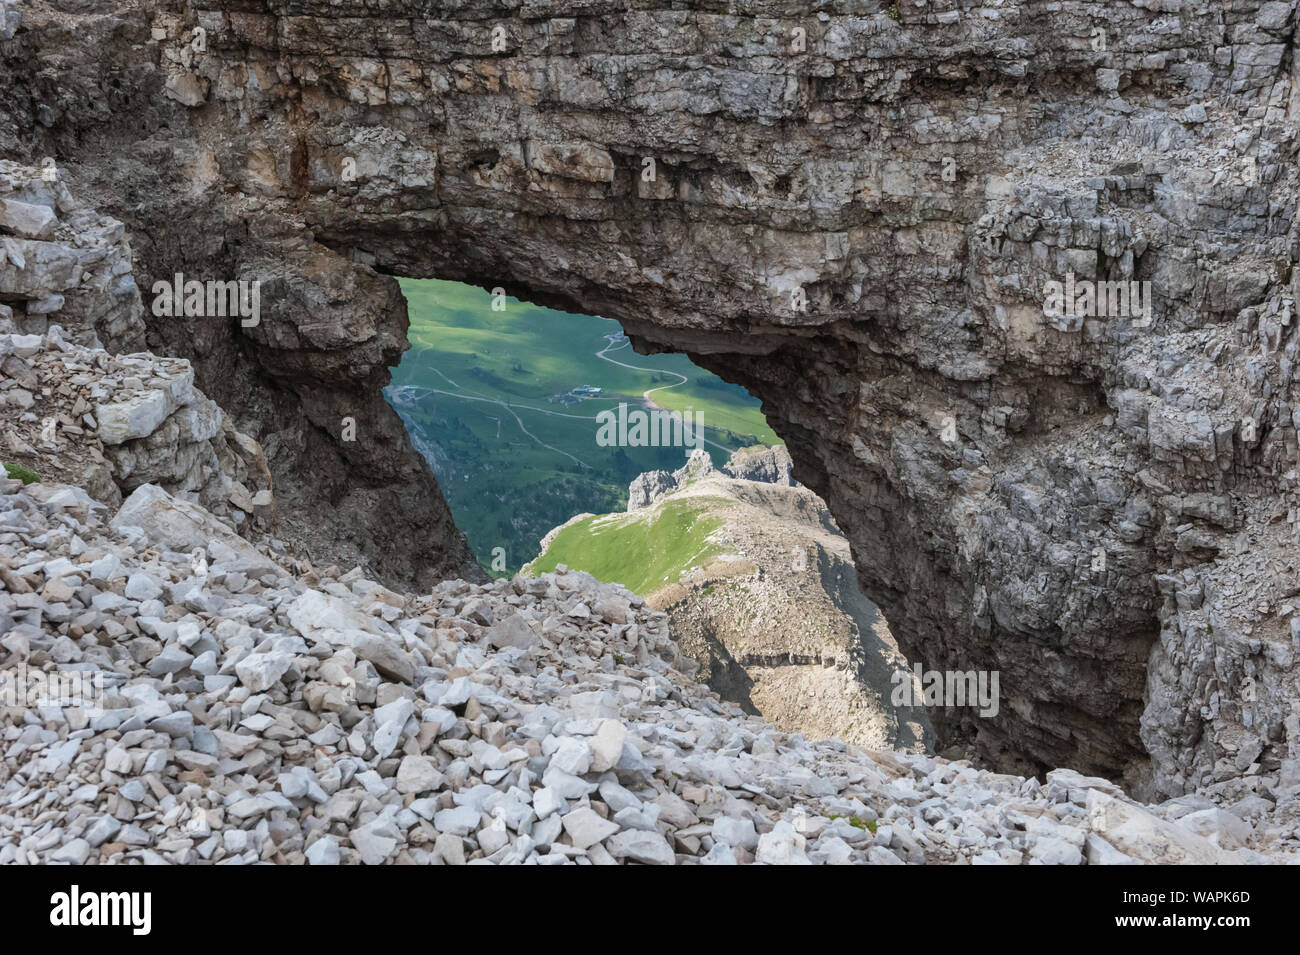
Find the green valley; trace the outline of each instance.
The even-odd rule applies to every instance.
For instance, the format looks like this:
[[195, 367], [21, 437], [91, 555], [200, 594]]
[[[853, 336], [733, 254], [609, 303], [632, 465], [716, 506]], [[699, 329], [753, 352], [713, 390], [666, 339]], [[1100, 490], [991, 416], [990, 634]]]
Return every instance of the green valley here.
[[597, 444], [597, 414], [625, 402], [629, 409], [658, 409], [700, 415], [706, 447], [719, 465], [738, 447], [779, 441], [764, 420], [756, 398], [696, 366], [684, 355], [637, 356], [616, 321], [552, 310], [506, 297], [496, 299], [484, 289], [439, 280], [401, 280], [410, 311], [409, 348], [385, 394], [403, 420], [415, 446], [433, 468], [455, 518], [483, 567], [495, 574], [512, 573], [537, 556], [539, 538], [576, 514], [620, 511], [626, 506], [627, 482], [645, 470], [680, 468], [690, 450], [679, 447], [603, 447]]

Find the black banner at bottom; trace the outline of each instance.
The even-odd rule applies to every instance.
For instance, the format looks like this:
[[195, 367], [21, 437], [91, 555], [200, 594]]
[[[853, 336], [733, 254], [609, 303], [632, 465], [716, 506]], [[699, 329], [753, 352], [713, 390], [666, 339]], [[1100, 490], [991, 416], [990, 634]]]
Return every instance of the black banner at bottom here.
[[[992, 918], [1003, 928], [1043, 929], [1081, 939], [1101, 936], [1185, 939], [1190, 932], [1229, 945], [1240, 932], [1263, 928], [1279, 931], [1292, 921], [1281, 909], [1292, 902], [1295, 881], [1283, 867], [986, 867], [889, 867], [848, 867], [816, 874], [800, 869], [798, 885], [785, 882], [794, 872], [769, 869], [757, 883], [736, 872], [719, 882], [709, 877], [638, 875], [625, 870], [598, 884], [572, 883], [560, 874], [465, 872], [448, 867], [298, 868], [214, 866], [210, 867], [8, 867], [0, 870], [0, 885], [10, 932], [62, 935], [77, 932], [81, 942], [93, 935], [128, 944], [158, 942], [191, 946], [211, 931], [213, 940], [244, 932], [235, 921], [245, 917], [263, 926], [280, 924], [296, 944], [372, 941], [377, 933], [430, 940], [429, 931], [454, 912], [456, 925], [525, 927], [533, 917], [552, 918], [576, 904], [583, 909], [584, 937], [602, 929], [623, 933], [646, 918], [663, 928], [677, 918], [709, 922], [725, 917], [729, 936], [750, 922], [758, 935], [771, 929], [732, 893], [766, 889], [770, 914], [808, 915], [808, 904], [830, 917], [852, 918], [865, 905], [881, 918], [906, 917], [908, 911], [955, 928], [962, 919], [986, 931]], [[772, 898], [773, 892], [789, 891], [787, 904]]]

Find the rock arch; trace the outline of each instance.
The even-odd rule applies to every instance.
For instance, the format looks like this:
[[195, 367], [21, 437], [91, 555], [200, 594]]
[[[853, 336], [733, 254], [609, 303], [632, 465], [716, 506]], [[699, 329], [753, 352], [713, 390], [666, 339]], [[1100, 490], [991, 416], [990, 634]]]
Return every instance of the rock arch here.
[[[69, 14], [37, 1], [2, 49], [9, 90], [0, 135], [19, 156], [53, 152], [70, 176], [129, 227], [139, 285], [180, 270], [222, 279], [260, 277], [266, 318], [256, 329], [150, 323], [148, 346], [194, 359], [202, 385], [267, 447], [293, 521], [333, 515], [321, 547], [357, 546], [393, 579], [427, 578], [464, 569], [468, 555], [428, 474], [378, 393], [404, 343], [404, 306], [390, 275], [456, 278], [621, 321], [640, 349], [675, 349], [755, 393], [794, 457], [796, 478], [824, 496], [850, 539], [864, 591], [881, 606], [907, 655], [933, 669], [1000, 669], [1003, 704], [997, 719], [936, 713], [939, 736], [970, 741], [993, 764], [1022, 771], [1065, 764], [1166, 793], [1288, 759], [1297, 693], [1287, 595], [1295, 592], [1292, 369], [1298, 252], [1295, 22], [1285, 3], [1202, 3], [1080, 7], [1016, 0], [991, 9], [842, 4], [811, 15], [799, 3], [742, 0], [727, 14], [689, 5], [490, 2], [443, 8], [410, 1], [219, 0], [202, 9], [129, 1]], [[1154, 315], [1045, 315], [1042, 288], [1064, 279], [1152, 282]], [[349, 448], [334, 436], [341, 416], [356, 417], [369, 443]], [[1262, 690], [1254, 701], [1223, 692], [1250, 676]], [[196, 25], [207, 31], [203, 53], [187, 42]]]

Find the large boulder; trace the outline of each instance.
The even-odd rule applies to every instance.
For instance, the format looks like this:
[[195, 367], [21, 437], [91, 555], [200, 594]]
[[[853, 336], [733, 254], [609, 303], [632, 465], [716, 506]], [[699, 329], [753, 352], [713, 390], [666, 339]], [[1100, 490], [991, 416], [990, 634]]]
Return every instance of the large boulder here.
[[202, 507], [173, 497], [159, 486], [147, 484], [139, 487], [125, 500], [110, 523], [112, 528], [120, 533], [129, 527], [139, 528], [150, 542], [178, 552], [190, 552], [200, 549], [207, 550], [211, 544], [217, 543], [234, 552], [237, 570], [253, 574], [272, 573], [285, 574], [284, 569], [263, 554], [248, 541], [236, 534]]
[[1162, 819], [1141, 807], [1097, 789], [1089, 789], [1087, 796], [1087, 813], [1091, 832], [1125, 856], [1149, 864], [1196, 864], [1201, 865], [1240, 864], [1243, 860], [1223, 850], [1189, 828]]

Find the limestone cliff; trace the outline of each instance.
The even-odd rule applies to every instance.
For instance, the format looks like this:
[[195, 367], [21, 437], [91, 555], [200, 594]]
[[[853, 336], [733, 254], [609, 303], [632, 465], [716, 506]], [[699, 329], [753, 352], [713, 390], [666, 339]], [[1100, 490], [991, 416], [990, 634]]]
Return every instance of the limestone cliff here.
[[[469, 560], [433, 482], [378, 393], [403, 345], [404, 315], [391, 273], [465, 280], [622, 321], [640, 349], [676, 349], [757, 394], [794, 460], [794, 478], [824, 498], [850, 541], [863, 591], [882, 608], [905, 654], [931, 668], [1001, 670], [1004, 704], [997, 719], [941, 718], [940, 740], [968, 739], [994, 765], [1025, 771], [1064, 763], [1163, 792], [1297, 780], [1300, 743], [1294, 624], [1297, 422], [1293, 375], [1299, 234], [1295, 4], [1276, 0], [1008, 1], [1003, 4], [840, 2], [741, 0], [727, 8], [621, 0], [596, 3], [218, 0], [196, 12], [176, 2], [24, 3], [19, 24], [6, 11], [0, 43], [0, 149], [29, 162], [45, 156], [130, 232], [139, 287], [181, 270], [213, 278], [261, 277], [269, 313], [257, 329], [149, 320], [149, 347], [193, 359], [201, 386], [266, 448], [288, 522], [325, 527], [322, 549], [364, 548], [380, 570], [399, 577], [449, 573]], [[1075, 281], [1137, 282], [1134, 300], [1044, 309], [1046, 288]], [[367, 437], [350, 445], [339, 435], [345, 416]]]

